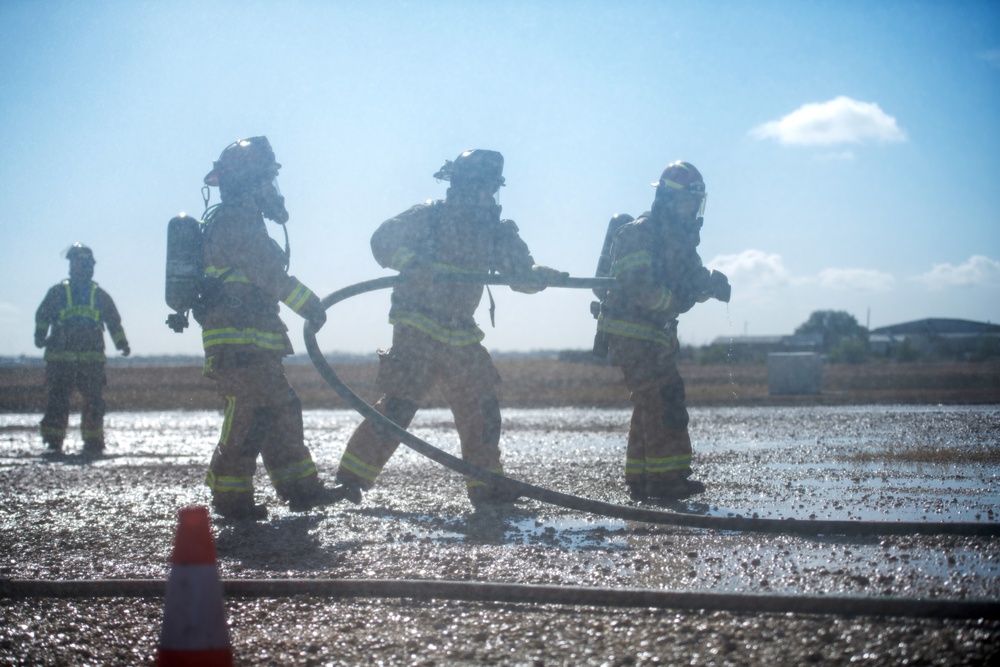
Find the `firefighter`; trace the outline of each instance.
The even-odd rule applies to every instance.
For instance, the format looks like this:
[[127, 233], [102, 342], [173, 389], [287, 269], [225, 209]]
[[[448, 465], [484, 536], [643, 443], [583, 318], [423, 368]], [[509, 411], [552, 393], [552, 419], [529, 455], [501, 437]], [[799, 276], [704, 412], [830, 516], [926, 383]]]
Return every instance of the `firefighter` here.
[[70, 263], [69, 278], [50, 288], [36, 313], [34, 339], [36, 347], [45, 349], [46, 372], [45, 381], [48, 392], [48, 402], [41, 424], [41, 434], [49, 455], [61, 453], [67, 429], [71, 393], [77, 388], [82, 397], [81, 431], [84, 455], [99, 456], [105, 447], [103, 421], [106, 408], [102, 393], [106, 384], [104, 342], [104, 328], [108, 330], [116, 347], [126, 358], [131, 352], [118, 312], [110, 295], [92, 280], [96, 263], [91, 248], [76, 242], [65, 254]]
[[677, 316], [712, 297], [728, 303], [730, 292], [729, 280], [719, 272], [706, 270], [697, 252], [706, 197], [705, 184], [700, 172], [690, 163], [677, 161], [666, 167], [657, 183], [652, 210], [620, 228], [613, 237], [610, 276], [616, 279], [601, 305], [597, 332], [606, 336], [614, 364], [622, 367], [633, 408], [626, 449], [625, 481], [633, 498], [681, 499], [704, 492], [704, 484], [690, 477], [692, 453], [683, 381], [677, 368]]
[[[419, 204], [381, 224], [371, 239], [372, 254], [380, 265], [400, 272], [402, 280], [393, 291], [388, 321], [393, 325], [392, 347], [381, 351], [376, 384], [381, 395], [374, 408], [404, 429], [414, 417], [420, 401], [436, 384], [452, 409], [460, 440], [464, 461], [502, 475], [500, 446], [501, 420], [497, 391], [501, 378], [482, 342], [484, 333], [473, 318], [483, 294], [482, 284], [435, 282], [435, 274], [456, 275], [494, 271], [503, 276], [525, 279], [525, 284], [513, 288], [528, 294], [544, 289], [539, 282], [569, 275], [535, 263], [514, 222], [500, 219], [501, 208], [494, 199], [506, 180], [502, 176], [504, 160], [499, 152], [479, 149], [465, 151], [453, 161], [447, 161], [433, 177], [450, 182], [445, 199]], [[400, 442], [382, 431], [368, 418], [360, 424], [348, 442], [337, 473], [337, 481], [359, 491], [370, 489]], [[507, 504], [517, 498], [474, 478], [466, 478], [467, 495], [476, 507]]]
[[259, 454], [278, 496], [294, 511], [303, 511], [340, 500], [340, 490], [322, 485], [309, 449], [304, 444], [301, 403], [284, 375], [283, 357], [293, 352], [286, 328], [279, 315], [279, 301], [307, 320], [312, 330], [318, 330], [327, 320], [317, 295], [287, 272], [287, 253], [267, 233], [265, 217], [283, 226], [290, 218], [275, 180], [280, 167], [266, 137], [260, 136], [237, 141], [225, 148], [204, 181], [207, 186], [219, 187], [221, 203], [208, 212], [204, 233], [204, 277], [199, 304], [193, 312], [201, 327], [205, 353], [204, 374], [214, 381], [225, 406], [220, 439], [212, 457], [206, 481], [211, 491], [213, 507], [220, 516], [236, 519], [259, 519], [267, 516], [267, 506], [254, 503], [253, 478]]

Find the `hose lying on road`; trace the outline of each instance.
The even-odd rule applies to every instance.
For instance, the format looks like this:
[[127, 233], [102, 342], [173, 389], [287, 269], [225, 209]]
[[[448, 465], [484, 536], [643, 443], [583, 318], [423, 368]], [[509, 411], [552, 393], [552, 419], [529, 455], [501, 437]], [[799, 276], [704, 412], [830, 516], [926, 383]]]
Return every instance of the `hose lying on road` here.
[[[646, 589], [627, 589], [436, 580], [319, 579], [227, 579], [222, 581], [224, 595], [231, 597], [259, 597], [274, 598], [301, 595], [341, 598], [389, 598], [625, 607], [763, 613], [800, 613], [836, 615], [952, 619], [1000, 619], [1000, 604], [992, 601], [846, 596], [818, 596], [687, 592]], [[167, 583], [163, 580], [20, 580], [0, 579], [0, 598], [17, 599], [29, 598], [160, 597], [165, 595]]]
[[[618, 505], [557, 492], [516, 480], [470, 464], [435, 447], [384, 417], [343, 383], [329, 365], [318, 346], [314, 331], [306, 324], [304, 338], [309, 356], [320, 375], [352, 408], [422, 455], [456, 472], [515, 492], [519, 495], [562, 507], [612, 518], [684, 527], [774, 533], [816, 535], [907, 535], [916, 534], [935, 535], [1000, 536], [1000, 522], [887, 522], [873, 521], [769, 519], [746, 517], [721, 517], [662, 511]], [[388, 276], [355, 284], [334, 292], [321, 300], [325, 309], [348, 298], [371, 291], [392, 287], [400, 280], [399, 276]], [[551, 287], [594, 289], [608, 286], [613, 280], [605, 278], [568, 278], [545, 284]], [[448, 280], [494, 285], [522, 284], [523, 280], [513, 281], [493, 275], [471, 274], [462, 276], [449, 276]]]

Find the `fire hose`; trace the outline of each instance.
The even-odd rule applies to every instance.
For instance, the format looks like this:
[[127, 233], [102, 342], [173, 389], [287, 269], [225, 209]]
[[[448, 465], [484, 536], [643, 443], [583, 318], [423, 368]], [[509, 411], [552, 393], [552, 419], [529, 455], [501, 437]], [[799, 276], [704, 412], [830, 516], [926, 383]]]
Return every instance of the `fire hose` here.
[[[807, 520], [709, 516], [625, 506], [571, 495], [529, 484], [470, 464], [428, 443], [385, 417], [346, 386], [333, 370], [318, 347], [314, 330], [307, 324], [304, 330], [304, 338], [309, 356], [317, 370], [334, 391], [353, 409], [418, 453], [458, 473], [513, 492], [518, 495], [565, 508], [617, 519], [683, 527], [738, 531], [811, 535], [933, 535], [1000, 536], [1000, 522], [931, 522], [840, 520]], [[321, 300], [327, 310], [336, 303], [361, 294], [394, 286], [401, 278], [397, 276], [388, 276], [351, 285], [330, 294]], [[570, 277], [538, 283], [538, 286], [586, 289], [605, 288], [614, 282], [610, 278], [576, 278]], [[456, 276], [440, 276], [438, 280], [495, 285], [525, 284], [523, 279], [513, 280], [490, 274], [468, 274]]]
[[[230, 579], [221, 580], [223, 592], [226, 597], [276, 598], [300, 595], [335, 598], [388, 598], [430, 600], [459, 600], [469, 602], [490, 602], [719, 611], [738, 613], [800, 613], [915, 618], [1000, 620], [1000, 603], [984, 600], [814, 595], [810, 596], [657, 590], [437, 580], [331, 579]], [[168, 582], [157, 579], [51, 580], [22, 580], [0, 579], [0, 598], [38, 598], [164, 597]]]
[[[793, 613], [948, 619], [1000, 619], [1000, 604], [989, 600], [962, 600], [822, 595], [815, 596], [677, 591], [432, 580], [318, 579], [223, 579], [223, 594], [234, 597], [285, 597], [297, 595], [338, 598], [373, 597], [430, 600], [444, 600], [721, 611], [740, 613]], [[523, 496], [566, 508], [627, 520], [697, 528], [807, 534], [947, 534], [993, 536], [1000, 534], [997, 524], [778, 520], [702, 516], [621, 506], [556, 492], [515, 480], [469, 464], [434, 447], [384, 417], [341, 382], [320, 352], [313, 331], [306, 327], [305, 338], [310, 357], [323, 378], [356, 412], [377, 422], [415, 451], [457, 472], [509, 489]], [[166, 593], [166, 581], [150, 579], [68, 580], [16, 580], [0, 578], [0, 598], [160, 597]], [[322, 300], [325, 309], [346, 298], [395, 285], [399, 277], [392, 276], [359, 283], [335, 292]], [[588, 288], [606, 286], [605, 279], [570, 278], [548, 286]], [[494, 276], [476, 276], [463, 279], [488, 284], [510, 284]]]

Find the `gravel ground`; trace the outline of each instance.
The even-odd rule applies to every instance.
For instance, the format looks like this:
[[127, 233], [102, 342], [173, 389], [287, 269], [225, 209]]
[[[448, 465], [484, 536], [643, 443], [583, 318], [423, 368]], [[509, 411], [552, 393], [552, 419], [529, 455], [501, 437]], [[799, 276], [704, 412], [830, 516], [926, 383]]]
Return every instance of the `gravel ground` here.
[[[840, 596], [879, 599], [997, 600], [1000, 593], [1000, 539], [950, 536], [801, 536], [690, 529], [590, 516], [529, 500], [503, 515], [473, 512], [458, 476], [402, 447], [360, 506], [341, 505], [305, 514], [290, 513], [277, 502], [262, 472], [257, 489], [272, 511], [265, 522], [213, 522], [220, 575], [227, 579], [346, 578], [450, 580], [745, 594]], [[243, 665], [464, 664], [531, 665], [773, 664], [951, 665], [999, 664], [1000, 621], [610, 607], [380, 598], [339, 599], [299, 595], [281, 598], [230, 597], [225, 603], [235, 659]], [[692, 409], [697, 475], [709, 488], [703, 497], [666, 508], [713, 516], [814, 519], [993, 522], [1000, 491], [996, 460], [1000, 444], [1000, 410], [994, 407], [891, 407]], [[178, 508], [209, 500], [202, 480], [220, 418], [211, 411], [109, 414], [109, 455], [94, 462], [70, 454], [57, 462], [40, 457], [36, 414], [0, 415], [0, 576], [16, 580], [166, 579]], [[152, 664], [163, 616], [162, 598], [0, 599], [0, 664], [79, 665]], [[506, 410], [504, 444], [507, 474], [535, 485], [630, 506], [620, 480], [627, 412], [619, 410]], [[307, 411], [307, 438], [323, 474], [332, 476], [344, 442], [359, 419], [346, 411]], [[449, 452], [458, 450], [448, 412], [436, 410], [419, 414], [413, 432]]]

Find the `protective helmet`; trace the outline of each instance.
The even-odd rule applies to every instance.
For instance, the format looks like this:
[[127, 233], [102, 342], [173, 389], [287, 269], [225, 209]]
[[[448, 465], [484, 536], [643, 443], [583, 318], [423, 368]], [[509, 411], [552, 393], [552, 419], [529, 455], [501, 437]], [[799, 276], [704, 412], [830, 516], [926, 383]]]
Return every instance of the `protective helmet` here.
[[274, 176], [281, 167], [276, 161], [274, 153], [266, 136], [258, 136], [239, 140], [226, 147], [222, 152], [218, 160], [213, 163], [213, 170], [205, 176], [204, 183], [209, 186], [218, 187], [221, 179], [226, 180], [232, 177], [260, 177], [265, 178]]
[[671, 201], [678, 202], [674, 195], [682, 193], [691, 198], [699, 201], [695, 218], [703, 218], [707, 196], [703, 177], [694, 165], [683, 161], [676, 161], [667, 166], [663, 171], [659, 180], [650, 184], [657, 188], [656, 200], [666, 202]]
[[96, 263], [91, 249], [87, 246], [78, 242], [72, 245], [66, 252], [65, 255], [66, 259], [71, 261], [78, 260], [88, 261], [91, 263]]
[[472, 149], [462, 153], [453, 161], [449, 160], [434, 174], [434, 178], [461, 185], [472, 184], [491, 184], [497, 189], [506, 183], [502, 175], [504, 163], [504, 159], [501, 153], [492, 150]]
[[667, 166], [663, 171], [659, 180], [650, 184], [655, 187], [663, 187], [675, 190], [686, 190], [696, 193], [705, 193], [705, 185], [703, 177], [694, 165], [683, 161], [676, 161]]

